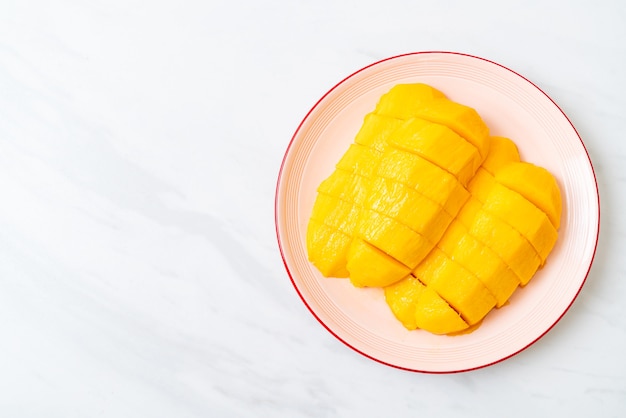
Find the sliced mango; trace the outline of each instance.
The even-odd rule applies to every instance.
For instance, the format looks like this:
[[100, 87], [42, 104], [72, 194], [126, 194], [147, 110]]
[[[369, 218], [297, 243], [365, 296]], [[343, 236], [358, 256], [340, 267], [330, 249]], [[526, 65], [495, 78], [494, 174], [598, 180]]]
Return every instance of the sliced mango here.
[[411, 270], [407, 267], [385, 253], [360, 239], [354, 238], [348, 250], [347, 260], [347, 269], [350, 274], [350, 279], [353, 285], [357, 287], [384, 287], [392, 284], [408, 276]]
[[466, 228], [470, 228], [473, 223], [475, 218], [478, 213], [482, 208], [481, 202], [474, 196], [470, 196], [466, 203], [461, 209], [455, 219], [462, 223]]
[[494, 307], [503, 307], [519, 285], [525, 286], [546, 260], [556, 243], [562, 208], [561, 196], [556, 179], [545, 169], [520, 161], [519, 151], [513, 141], [507, 138], [489, 135], [489, 129], [475, 110], [446, 98], [439, 90], [424, 84], [398, 84], [382, 96], [373, 112], [366, 115], [354, 141], [335, 167], [335, 171], [320, 184], [306, 233], [306, 242], [309, 259], [326, 277], [349, 277], [355, 287], [384, 287], [385, 299], [395, 317], [409, 330], [420, 328], [436, 334], [450, 334], [473, 330]]
[[476, 147], [447, 127], [418, 118], [414, 118], [406, 121], [389, 139], [390, 145], [406, 151], [412, 152], [430, 161], [454, 175], [465, 186], [473, 176], [482, 161], [481, 157]]
[[475, 175], [469, 183], [467, 189], [471, 195], [475, 198], [480, 202], [483, 203], [487, 197], [491, 189], [496, 183], [494, 176], [481, 166], [477, 171]]
[[498, 136], [493, 136], [490, 141], [490, 148], [488, 154], [481, 167], [491, 174], [494, 175], [497, 170], [512, 162], [520, 162], [520, 157], [518, 149], [515, 143], [509, 138]]
[[442, 207], [414, 189], [395, 181], [379, 177], [372, 181], [371, 191], [364, 203], [364, 207], [376, 211], [396, 220], [422, 235], [430, 241], [435, 242], [439, 240], [445, 230], [453, 219]]
[[372, 210], [364, 210], [361, 211], [358, 225], [354, 235], [364, 240], [397, 260], [403, 264], [411, 268], [415, 267], [428, 253], [435, 245], [424, 237], [407, 226], [389, 217]]
[[376, 107], [375, 112], [380, 115], [388, 116], [399, 119], [408, 119], [415, 116], [423, 108], [425, 103], [429, 102], [435, 99], [444, 99], [445, 95], [440, 91], [426, 84], [420, 83], [413, 83], [409, 84], [397, 84], [381, 97]]
[[484, 317], [496, 304], [496, 299], [478, 278], [454, 261], [438, 248], [435, 248], [422, 263], [413, 270], [413, 274], [424, 284], [438, 293], [448, 304], [454, 308], [470, 326], [481, 321]]
[[352, 237], [313, 219], [311, 219], [308, 224], [306, 237], [308, 256], [309, 261], [319, 270], [324, 277], [330, 277], [345, 278], [350, 275], [346, 267], [347, 261], [347, 255], [352, 241]]
[[386, 149], [388, 139], [395, 131], [399, 127], [403, 124], [403, 120], [394, 118], [389, 116], [380, 115], [375, 113], [370, 113], [364, 118], [364, 122], [355, 138], [355, 143], [372, 148], [375, 150], [382, 152]]
[[543, 264], [557, 241], [558, 235], [557, 231], [550, 221], [547, 215], [539, 208], [518, 193], [498, 183], [496, 183], [492, 188], [484, 203], [483, 208], [487, 211], [501, 218], [519, 232], [523, 237], [527, 239], [537, 252]]
[[416, 304], [421, 294], [425, 291], [426, 287], [422, 284], [413, 276], [409, 275], [408, 277], [396, 283], [384, 288], [385, 299], [393, 314], [403, 325], [406, 329], [413, 330], [417, 328], [416, 315]]
[[353, 142], [337, 164], [336, 168], [360, 175], [366, 177], [371, 177], [380, 160], [381, 152], [371, 148]]
[[415, 323], [419, 328], [430, 332], [434, 334], [452, 334], [460, 332], [469, 328], [469, 324], [436, 292], [427, 286], [418, 298], [415, 307]]
[[397, 181], [413, 188], [443, 207], [446, 212], [452, 216], [456, 215], [469, 196], [468, 192], [454, 176], [447, 171], [420, 156], [410, 152], [390, 147], [385, 151], [375, 172], [375, 176]]
[[401, 281], [385, 288], [384, 292], [386, 301], [395, 317], [409, 330], [420, 328], [435, 334], [449, 334], [459, 332], [468, 328], [469, 326], [454, 309], [449, 306], [435, 291], [425, 286], [414, 276], [409, 276]]
[[538, 207], [545, 212], [553, 225], [558, 230], [560, 226], [560, 219], [562, 208], [562, 202], [559, 188], [554, 176], [546, 169], [527, 162], [520, 162], [516, 164], [510, 164], [503, 167], [494, 174], [497, 182], [519, 193]]
[[522, 285], [526, 285], [533, 276], [541, 264], [541, 260], [534, 248], [521, 234], [508, 224], [485, 210], [481, 209], [478, 212], [473, 221], [469, 230], [470, 234], [498, 254], [501, 259], [511, 268], [519, 278]]
[[332, 196], [320, 193], [315, 201], [312, 213], [311, 218], [330, 227], [338, 230], [347, 235], [352, 235], [357, 224], [360, 208], [351, 203]]
[[481, 162], [485, 159], [489, 151], [490, 143], [489, 129], [475, 109], [447, 99], [436, 99], [425, 103], [415, 114], [415, 116], [432, 122], [446, 126], [468, 141], [476, 147], [481, 157]]
[[500, 307], [505, 304], [520, 284], [518, 277], [514, 273], [495, 252], [472, 236], [464, 225], [455, 220], [449, 227], [444, 236], [437, 245], [450, 258], [475, 275], [496, 298], [496, 307]]

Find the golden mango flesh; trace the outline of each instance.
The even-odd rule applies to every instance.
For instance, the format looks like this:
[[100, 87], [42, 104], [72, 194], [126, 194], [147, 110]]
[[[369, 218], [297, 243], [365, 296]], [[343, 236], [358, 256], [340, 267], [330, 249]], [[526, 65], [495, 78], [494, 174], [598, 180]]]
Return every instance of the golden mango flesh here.
[[526, 285], [546, 261], [557, 241], [561, 210], [561, 198], [557, 182], [547, 170], [521, 160], [515, 143], [507, 138], [489, 135], [489, 129], [475, 110], [447, 99], [441, 92], [423, 83], [397, 85], [383, 95], [373, 111], [365, 116], [360, 130], [332, 173], [319, 186], [307, 231], [307, 248], [309, 259], [325, 277], [348, 277], [355, 287], [383, 287], [386, 302], [397, 319], [409, 330], [422, 329], [435, 334], [451, 334], [474, 328], [492, 309], [503, 307], [518, 287]]

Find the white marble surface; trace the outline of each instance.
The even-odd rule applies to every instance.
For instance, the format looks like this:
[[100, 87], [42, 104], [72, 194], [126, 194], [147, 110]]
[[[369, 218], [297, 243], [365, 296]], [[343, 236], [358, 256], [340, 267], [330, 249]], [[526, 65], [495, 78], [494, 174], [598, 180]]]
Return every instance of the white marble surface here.
[[[534, 416], [618, 417], [626, 413], [626, 267], [622, 259], [626, 242], [626, 142], [623, 137], [626, 108], [626, 8], [622, 1], [424, 2], [396, 1], [311, 2], [80, 0], [36, 1], [2, 0], [0, 8], [0, 417], [229, 417]], [[601, 237], [595, 263], [584, 289], [570, 311], [545, 338], [517, 356], [492, 367], [456, 375], [427, 375], [391, 369], [354, 353], [324, 330], [300, 302], [284, 269], [276, 241], [273, 219], [275, 185], [282, 156], [297, 125], [317, 99], [343, 77], [371, 62], [397, 54], [424, 50], [458, 51], [489, 58], [522, 73], [546, 91], [568, 115], [583, 138], [596, 169], [602, 201]]]

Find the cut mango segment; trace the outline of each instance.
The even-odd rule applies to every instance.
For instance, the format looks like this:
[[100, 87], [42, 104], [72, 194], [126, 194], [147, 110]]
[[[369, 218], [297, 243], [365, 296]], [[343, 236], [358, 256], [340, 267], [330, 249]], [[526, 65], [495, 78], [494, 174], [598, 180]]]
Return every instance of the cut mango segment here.
[[417, 154], [430, 161], [454, 175], [463, 185], [467, 184], [481, 164], [482, 159], [476, 147], [447, 127], [418, 118], [408, 120], [390, 136], [389, 143], [394, 147]]
[[414, 275], [423, 283], [435, 291], [460, 314], [463, 319], [470, 325], [480, 322], [484, 317], [496, 304], [496, 299], [480, 280], [470, 272], [454, 261], [437, 247], [413, 271]]
[[436, 292], [433, 289], [426, 287], [422, 293], [420, 294], [415, 307], [415, 322], [418, 327], [431, 333], [440, 335], [457, 333], [469, 328], [469, 324]]
[[494, 176], [481, 166], [477, 171], [475, 175], [469, 183], [467, 189], [473, 197], [477, 199], [479, 202], [483, 203], [487, 197], [491, 189], [496, 183]]
[[514, 271], [519, 278], [522, 285], [526, 285], [533, 276], [541, 264], [541, 260], [533, 247], [521, 234], [508, 224], [497, 217], [486, 211], [481, 209], [475, 217], [469, 230], [470, 234], [498, 254], [503, 261]]
[[381, 115], [374, 113], [370, 113], [364, 118], [364, 122], [361, 128], [355, 138], [355, 143], [372, 148], [378, 151], [382, 152], [386, 149], [388, 138], [392, 135], [395, 130], [403, 124], [403, 120], [397, 119], [392, 117]]
[[468, 141], [476, 147], [481, 157], [481, 162], [485, 159], [489, 151], [490, 143], [489, 129], [475, 109], [447, 99], [437, 99], [428, 102], [416, 112], [415, 116], [439, 124], [446, 126]]
[[352, 237], [313, 219], [311, 219], [308, 224], [306, 237], [308, 256], [309, 261], [320, 271], [323, 276], [330, 277], [344, 278], [350, 276], [346, 267], [348, 250], [352, 241]]
[[339, 161], [336, 166], [336, 168], [340, 169], [366, 177], [371, 177], [379, 162], [382, 153], [376, 150], [359, 144], [353, 143]]
[[384, 115], [399, 119], [408, 119], [415, 116], [423, 108], [424, 104], [435, 99], [444, 99], [445, 95], [440, 91], [426, 84], [420, 83], [413, 83], [409, 84], [397, 84], [381, 97], [376, 107], [375, 112], [380, 115]]
[[413, 276], [409, 275], [408, 277], [392, 285], [385, 287], [384, 292], [386, 301], [395, 317], [402, 323], [405, 328], [412, 330], [417, 329], [416, 317], [416, 304], [421, 294], [425, 291], [426, 287], [422, 284]]
[[361, 238], [372, 245], [394, 258], [403, 264], [411, 268], [416, 266], [428, 253], [435, 246], [430, 241], [407, 226], [391, 218], [372, 210], [367, 210], [363, 209], [355, 232], [355, 236]]
[[509, 164], [497, 171], [495, 175], [496, 181], [517, 192], [523, 196], [545, 212], [553, 225], [558, 230], [560, 226], [560, 220], [562, 205], [560, 190], [554, 176], [546, 169], [527, 162], [521, 162], [514, 164]]
[[504, 305], [517, 288], [520, 282], [515, 274], [496, 253], [469, 234], [468, 229], [455, 219], [451, 224], [443, 237], [438, 244], [439, 248], [450, 258], [475, 275], [496, 298], [496, 308]]
[[463, 320], [457, 312], [453, 309], [434, 291], [426, 287], [415, 276], [410, 276], [395, 284], [387, 287], [384, 292], [387, 303], [395, 317], [409, 330], [420, 328], [436, 334], [451, 334], [467, 329], [469, 325]]
[[489, 152], [481, 167], [493, 175], [498, 170], [504, 166], [512, 162], [520, 162], [520, 157], [518, 149], [514, 142], [508, 138], [497, 136], [491, 137]]
[[422, 235], [432, 242], [437, 242], [452, 220], [451, 216], [446, 212], [442, 210], [442, 207], [417, 191], [403, 184], [384, 178], [376, 178], [372, 183], [371, 191], [364, 204], [365, 208], [374, 210], [396, 220]]
[[370, 179], [366, 177], [340, 169], [336, 169], [331, 175], [321, 182], [318, 188], [318, 193], [329, 195], [348, 202], [353, 202], [357, 205], [362, 206], [367, 195], [370, 183]]
[[482, 204], [478, 199], [473, 196], [470, 196], [465, 205], [461, 209], [455, 219], [457, 220], [467, 228], [469, 229], [473, 223], [475, 218], [478, 213], [482, 208]]
[[369, 244], [361, 239], [355, 238], [352, 242], [348, 251], [347, 260], [347, 269], [350, 274], [350, 279], [353, 285], [357, 287], [384, 287], [392, 284], [406, 277], [410, 274], [410, 269], [388, 255]]
[[454, 176], [445, 170], [420, 156], [410, 152], [390, 147], [385, 151], [375, 172], [375, 176], [394, 180], [416, 190], [443, 207], [446, 212], [452, 216], [456, 215], [469, 196], [468, 192]]
[[484, 203], [483, 208], [502, 219], [518, 231], [523, 237], [527, 239], [537, 252], [540, 257], [543, 264], [557, 241], [558, 233], [544, 212], [525, 198], [516, 192], [498, 183], [496, 183], [492, 188]]
[[352, 203], [342, 200], [332, 196], [320, 193], [315, 201], [311, 216], [311, 218], [330, 227], [338, 230], [347, 235], [352, 235], [357, 224], [360, 212], [359, 208]]

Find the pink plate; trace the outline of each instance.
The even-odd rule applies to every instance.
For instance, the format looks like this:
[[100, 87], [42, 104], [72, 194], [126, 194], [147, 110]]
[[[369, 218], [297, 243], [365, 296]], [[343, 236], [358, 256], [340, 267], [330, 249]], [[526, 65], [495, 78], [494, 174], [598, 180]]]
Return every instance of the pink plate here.
[[[277, 185], [275, 205], [276, 232], [284, 263], [298, 294], [311, 312], [327, 330], [348, 346], [371, 359], [398, 368], [420, 372], [445, 373], [471, 370], [499, 362], [525, 349], [549, 331], [569, 308], [584, 284], [594, 257], [599, 231], [599, 197], [594, 172], [587, 152], [574, 127], [555, 103], [535, 85], [520, 75], [491, 61], [463, 54], [443, 52], [424, 52], [397, 56], [377, 62], [358, 71], [336, 85], [318, 101], [301, 123], [293, 137], [284, 158]], [[472, 333], [456, 336], [436, 336], [422, 330], [408, 331], [393, 317], [385, 302], [381, 289], [356, 289], [346, 279], [325, 279], [307, 260], [305, 240], [306, 228], [318, 184], [333, 171], [335, 164], [353, 140], [365, 114], [372, 110], [380, 96], [396, 83], [424, 82], [442, 91], [451, 99], [475, 108], [489, 126], [492, 134], [511, 138], [517, 143], [523, 160], [543, 166], [552, 172], [559, 182], [563, 196], [563, 211], [559, 240], [545, 266], [526, 287], [516, 291], [509, 304], [490, 313], [479, 328]]]

